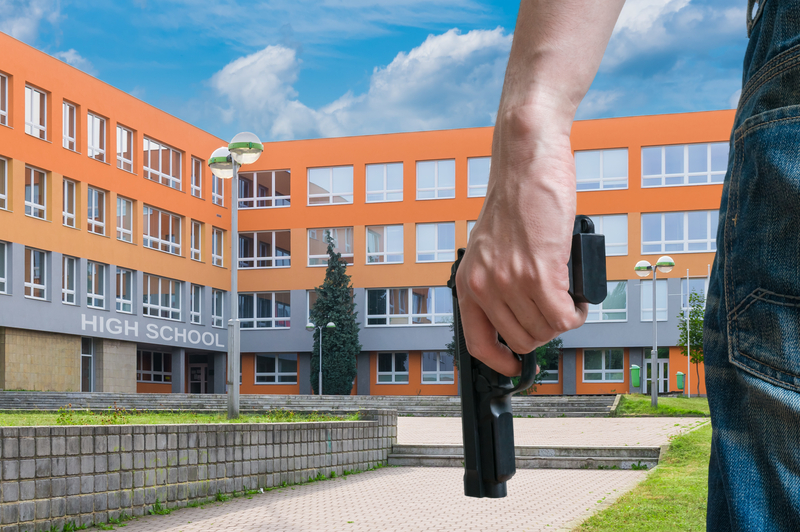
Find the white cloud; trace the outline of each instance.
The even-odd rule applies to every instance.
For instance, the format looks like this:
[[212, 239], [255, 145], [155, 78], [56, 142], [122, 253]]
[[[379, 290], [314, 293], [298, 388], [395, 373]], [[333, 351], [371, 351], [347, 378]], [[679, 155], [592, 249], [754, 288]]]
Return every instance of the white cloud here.
[[735, 109], [738, 107], [738, 103], [741, 95], [742, 90], [738, 89], [731, 95], [728, 101], [729, 106], [731, 109]]
[[605, 115], [611, 110], [614, 109], [615, 105], [621, 101], [624, 95], [623, 91], [619, 89], [611, 90], [593, 90], [589, 91], [581, 103], [576, 113], [576, 119], [592, 118]]
[[27, 43], [32, 44], [37, 38], [40, 24], [44, 20], [54, 25], [58, 22], [60, 15], [60, 6], [58, 0], [0, 0], [0, 12], [2, 16], [0, 20], [0, 31]]
[[68, 50], [54, 53], [53, 56], [82, 71], [93, 76], [98, 74], [90, 61], [83, 57], [74, 49], [70, 49]]
[[211, 86], [227, 99], [229, 108], [222, 110], [221, 116], [237, 122], [241, 127], [255, 129], [270, 138], [285, 139], [324, 136], [334, 136], [491, 125], [494, 120], [512, 37], [500, 28], [493, 30], [474, 30], [464, 34], [454, 28], [441, 35], [431, 35], [419, 46], [407, 52], [400, 52], [388, 66], [374, 68], [367, 92], [356, 95], [349, 92], [319, 109], [312, 109], [299, 101], [293, 85], [297, 79], [301, 64], [294, 50], [281, 46], [269, 46], [253, 54], [233, 61], [212, 77]]

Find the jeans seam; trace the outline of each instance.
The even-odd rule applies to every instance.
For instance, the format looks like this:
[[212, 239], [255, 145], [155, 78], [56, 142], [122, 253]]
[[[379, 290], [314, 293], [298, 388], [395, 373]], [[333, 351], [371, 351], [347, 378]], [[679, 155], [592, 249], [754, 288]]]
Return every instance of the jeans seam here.
[[779, 122], [786, 121], [800, 121], [800, 115], [795, 115], [793, 116], [789, 116], [778, 118], [771, 119], [766, 121], [756, 123], [749, 126], [745, 129], [741, 130], [738, 132], [736, 140], [741, 140], [745, 136], [751, 131], [765, 126]]
[[[762, 372], [752, 366], [743, 364], [739, 362], [734, 358], [730, 356], [729, 362], [734, 365], [747, 372], [755, 374], [764, 380], [781, 387], [796, 391], [798, 386], [781, 381], [781, 380]], [[760, 360], [757, 360], [737, 349], [738, 355], [748, 359], [759, 365], [765, 366], [779, 373], [800, 379], [800, 376], [795, 376], [772, 366]]]
[[[795, 45], [772, 59], [749, 80], [742, 93], [739, 104], [740, 109], [753, 94], [757, 90], [773, 78], [789, 69], [800, 61], [800, 45]], [[771, 66], [770, 63], [776, 63]]]
[[[736, 319], [757, 301], [763, 301], [775, 305], [787, 307], [800, 307], [800, 296], [793, 296], [781, 294], [760, 288], [758, 288], [749, 294], [733, 309], [729, 312], [729, 319]], [[774, 296], [785, 299], [793, 299], [799, 301], [796, 303], [788, 303], [774, 300], [763, 296]], [[744, 305], [744, 308], [739, 309]]]

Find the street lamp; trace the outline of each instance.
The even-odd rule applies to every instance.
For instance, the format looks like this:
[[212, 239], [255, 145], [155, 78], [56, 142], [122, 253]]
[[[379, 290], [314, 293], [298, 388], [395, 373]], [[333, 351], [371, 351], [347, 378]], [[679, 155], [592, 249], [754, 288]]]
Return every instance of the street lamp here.
[[661, 256], [653, 267], [647, 260], [641, 260], [636, 264], [634, 269], [637, 275], [643, 278], [649, 276], [651, 270], [653, 274], [652, 308], [653, 328], [653, 348], [651, 352], [651, 407], [657, 407], [658, 389], [658, 382], [657, 377], [658, 367], [657, 356], [658, 358], [657, 347], [656, 286], [656, 272], [669, 273], [674, 268], [675, 264], [672, 258], [668, 256]]
[[240, 347], [240, 325], [238, 317], [238, 218], [238, 170], [241, 165], [250, 164], [257, 161], [263, 150], [263, 145], [255, 134], [247, 132], [243, 132], [234, 136], [228, 147], [220, 147], [213, 152], [208, 162], [212, 172], [219, 179], [231, 179], [231, 195], [232, 199], [231, 214], [231, 304], [230, 319], [228, 325], [228, 369], [227, 373], [228, 419], [234, 419], [239, 417], [239, 381]]
[[319, 396], [322, 396], [322, 332], [323, 328], [334, 329], [337, 327], [333, 322], [328, 322], [327, 326], [316, 326], [313, 322], [308, 322], [306, 326], [306, 330], [310, 332], [315, 329], [319, 329], [320, 338], [319, 339], [319, 375], [318, 388]]

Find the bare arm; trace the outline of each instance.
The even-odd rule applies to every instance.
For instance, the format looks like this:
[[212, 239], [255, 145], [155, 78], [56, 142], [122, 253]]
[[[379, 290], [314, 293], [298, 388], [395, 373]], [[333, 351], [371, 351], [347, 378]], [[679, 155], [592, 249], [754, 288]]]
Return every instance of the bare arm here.
[[493, 136], [491, 173], [485, 202], [457, 276], [457, 284], [463, 327], [470, 352], [494, 369], [508, 375], [520, 374], [520, 363], [497, 339], [498, 332], [515, 352], [527, 353], [562, 333], [581, 326], [586, 319], [587, 305], [575, 305], [568, 293], [569, 284], [567, 267], [576, 202], [575, 171], [569, 136], [574, 116], [596, 73], [624, 0], [522, 0]]

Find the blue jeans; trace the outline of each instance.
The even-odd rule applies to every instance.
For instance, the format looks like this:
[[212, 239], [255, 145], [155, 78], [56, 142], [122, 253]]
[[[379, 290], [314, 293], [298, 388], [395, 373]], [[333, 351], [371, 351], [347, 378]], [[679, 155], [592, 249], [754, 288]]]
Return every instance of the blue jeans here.
[[706, 308], [704, 342], [706, 380], [713, 430], [709, 475], [707, 531], [800, 531], [800, 1], [765, 0], [753, 16], [751, 0], [748, 12], [749, 43], [744, 62], [743, 88], [733, 128], [728, 171], [723, 188], [717, 246]]

